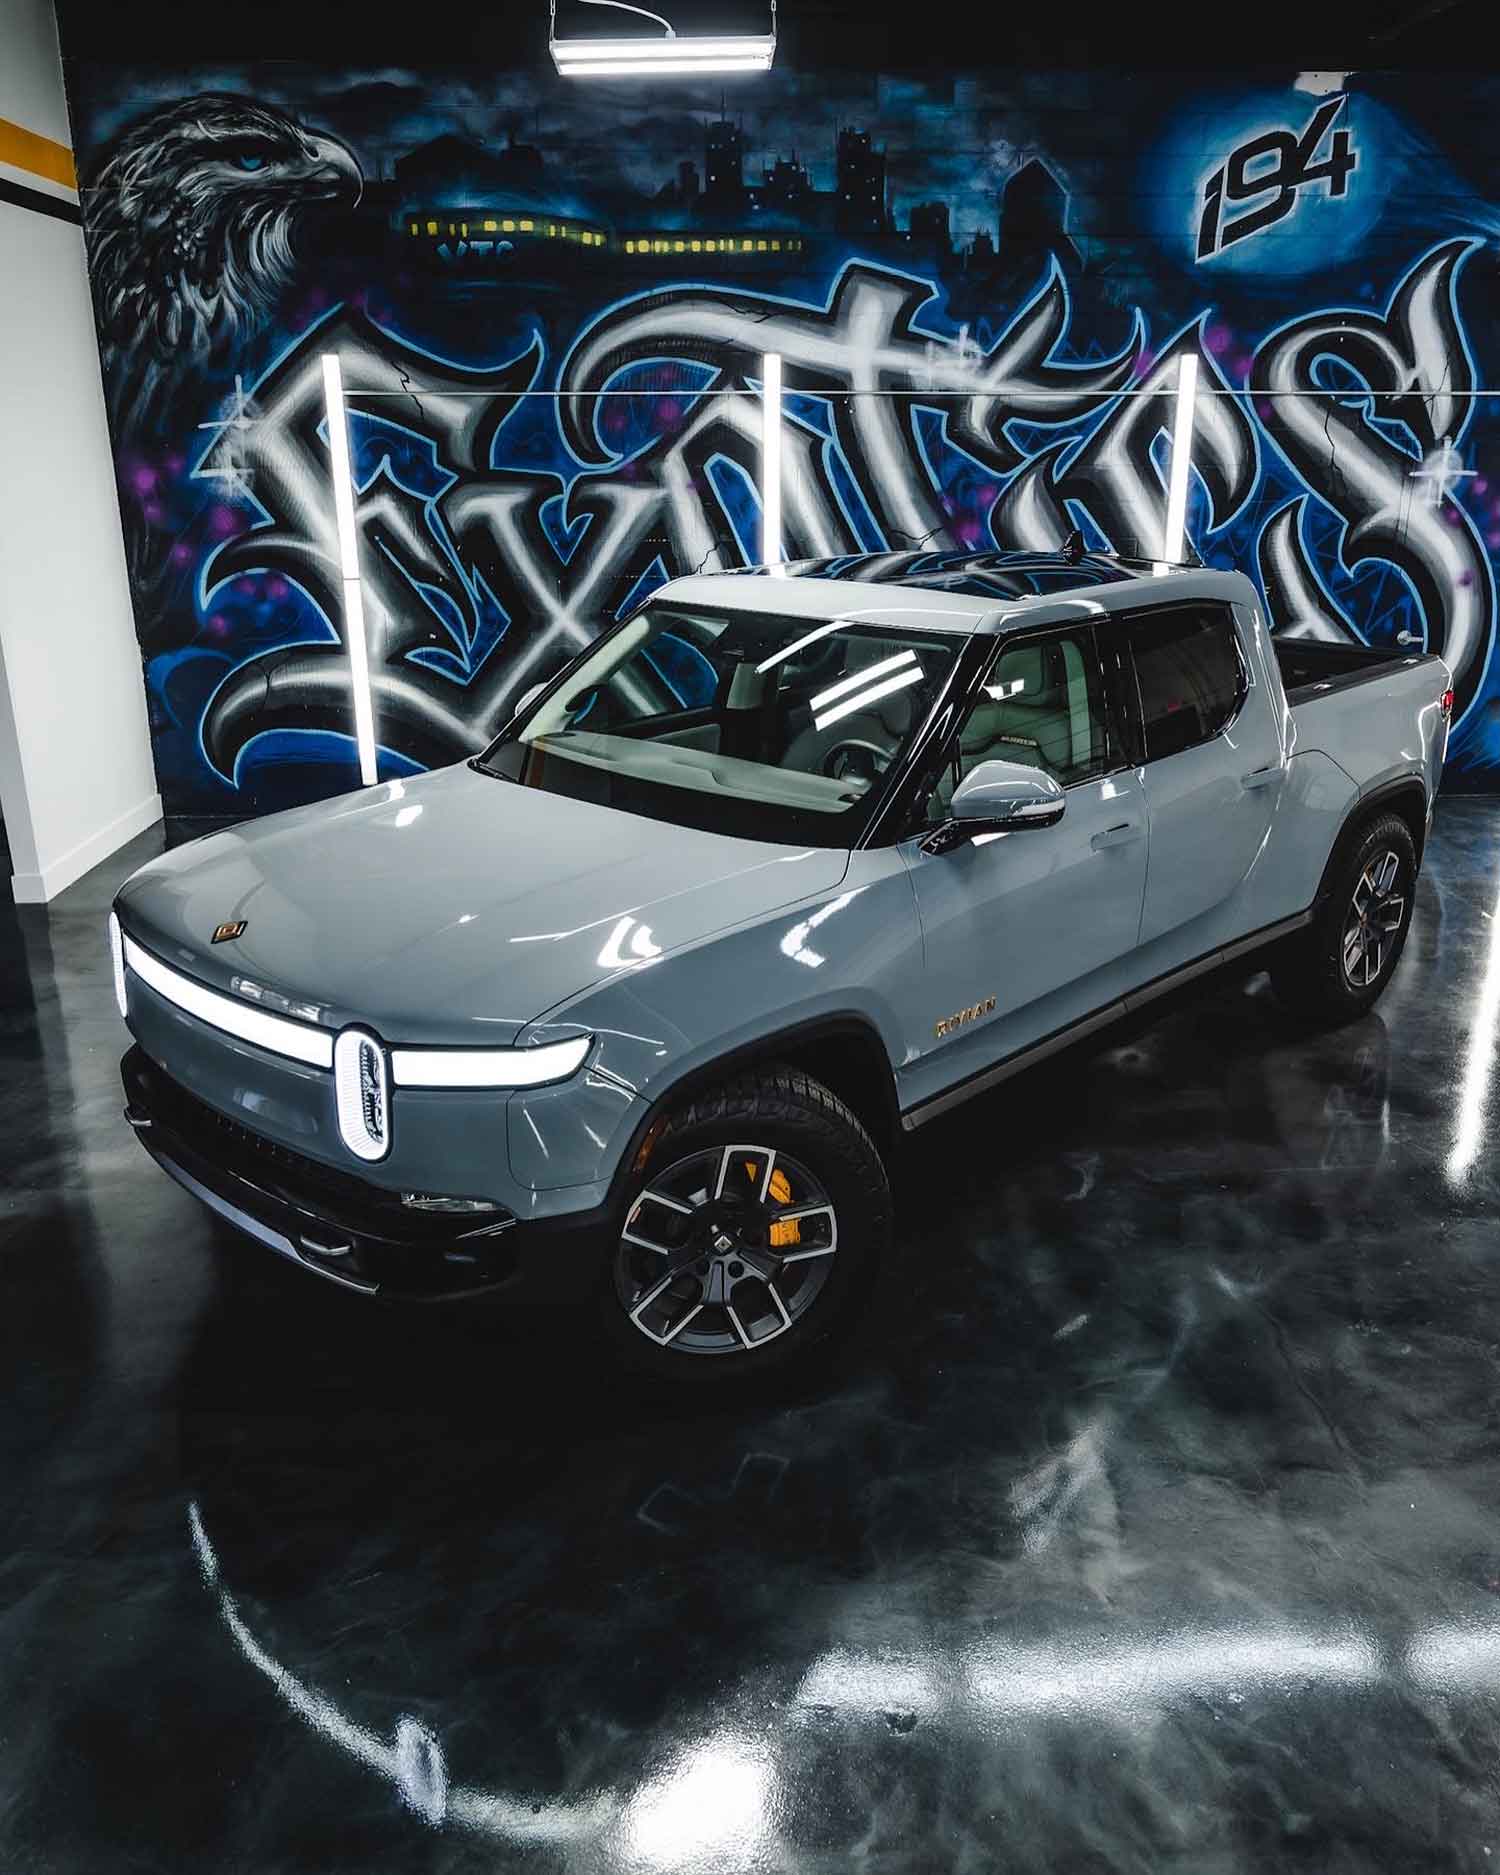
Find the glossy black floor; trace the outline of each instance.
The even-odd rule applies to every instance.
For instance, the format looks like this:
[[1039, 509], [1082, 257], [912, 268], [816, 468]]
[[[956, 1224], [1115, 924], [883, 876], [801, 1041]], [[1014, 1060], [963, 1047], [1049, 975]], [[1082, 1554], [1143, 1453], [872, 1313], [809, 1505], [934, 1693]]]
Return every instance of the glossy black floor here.
[[113, 883], [152, 849], [150, 835], [42, 913], [2, 911], [5, 1184], [0, 1239], [0, 1871], [832, 1870], [1490, 1870], [1500, 1865], [1500, 1205], [1485, 1107], [1500, 986], [1500, 803], [1443, 802], [1406, 960], [1379, 1012], [1336, 1036], [1300, 1037], [1256, 983], [1219, 985], [1110, 1051], [1063, 1060], [921, 1136], [899, 1173], [905, 1251], [886, 1302], [826, 1377], [788, 1396], [685, 1410], [601, 1368], [567, 1316], [383, 1312], [214, 1236], [196, 1206], [153, 1169], [121, 1122], [103, 918]]

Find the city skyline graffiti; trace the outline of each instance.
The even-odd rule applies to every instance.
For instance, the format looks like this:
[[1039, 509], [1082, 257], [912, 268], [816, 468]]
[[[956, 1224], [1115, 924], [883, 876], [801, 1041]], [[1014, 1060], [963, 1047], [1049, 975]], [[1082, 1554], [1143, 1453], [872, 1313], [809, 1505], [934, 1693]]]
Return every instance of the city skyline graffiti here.
[[[353, 785], [352, 714], [322, 408], [321, 353], [338, 350], [349, 394], [370, 661], [384, 772], [399, 773], [472, 754], [504, 724], [518, 696], [667, 577], [756, 558], [762, 353], [780, 353], [787, 383], [783, 531], [791, 558], [1059, 545], [1079, 526], [1090, 545], [1151, 556], [1160, 537], [1172, 394], [1185, 350], [1201, 364], [1189, 532], [1205, 560], [1251, 573], [1279, 633], [1440, 650], [1453, 667], [1461, 721], [1451, 764], [1480, 786], [1500, 771], [1490, 671], [1500, 519], [1484, 471], [1491, 430], [1468, 305], [1493, 293], [1482, 217], [1440, 236], [1403, 226], [1312, 280], [1300, 245], [1326, 240], [1315, 220], [1378, 175], [1384, 120], [1293, 95], [1280, 133], [1226, 121], [1218, 152], [1217, 252], [1195, 260], [1211, 143], [1180, 162], [1181, 253], [1143, 236], [1091, 244], [1119, 203], [1063, 181], [1040, 124], [997, 157], [999, 218], [992, 234], [965, 200], [899, 199], [888, 149], [847, 126], [833, 140], [830, 189], [797, 157], [777, 157], [748, 183], [745, 133], [721, 110], [707, 113], [702, 178], [686, 160], [663, 186], [558, 190], [537, 146], [439, 133], [404, 158], [362, 153], [349, 125], [216, 89], [125, 117], [102, 143], [86, 198], [92, 270], [159, 769], [169, 812], [243, 814]], [[142, 242], [176, 192], [193, 204], [177, 234]], [[1247, 234], [1229, 231], [1254, 198], [1276, 210]], [[1261, 244], [1268, 260], [1247, 289], [1244, 258]]]

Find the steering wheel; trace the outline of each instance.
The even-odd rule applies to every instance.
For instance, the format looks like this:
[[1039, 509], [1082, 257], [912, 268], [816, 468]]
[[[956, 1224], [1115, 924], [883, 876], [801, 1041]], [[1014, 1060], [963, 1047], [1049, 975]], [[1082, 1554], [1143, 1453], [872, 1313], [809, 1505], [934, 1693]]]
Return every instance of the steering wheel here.
[[887, 749], [858, 737], [851, 737], [832, 746], [825, 754], [820, 765], [821, 773], [831, 778], [844, 781], [857, 781], [868, 787], [885, 774], [890, 767], [891, 755]]

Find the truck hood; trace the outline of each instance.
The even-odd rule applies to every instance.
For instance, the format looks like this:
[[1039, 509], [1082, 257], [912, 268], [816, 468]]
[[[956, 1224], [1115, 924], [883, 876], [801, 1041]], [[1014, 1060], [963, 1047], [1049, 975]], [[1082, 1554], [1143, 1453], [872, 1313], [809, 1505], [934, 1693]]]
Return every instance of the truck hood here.
[[[149, 949], [199, 980], [275, 1008], [277, 996], [317, 1005], [326, 1024], [368, 1023], [390, 1040], [469, 1046], [507, 1044], [529, 1022], [615, 971], [640, 969], [682, 946], [837, 885], [849, 865], [847, 851], [771, 845], [701, 832], [526, 788], [461, 765], [226, 830], [166, 854], [131, 877], [117, 901], [125, 929]], [[214, 944], [215, 928], [242, 919], [240, 937]]]

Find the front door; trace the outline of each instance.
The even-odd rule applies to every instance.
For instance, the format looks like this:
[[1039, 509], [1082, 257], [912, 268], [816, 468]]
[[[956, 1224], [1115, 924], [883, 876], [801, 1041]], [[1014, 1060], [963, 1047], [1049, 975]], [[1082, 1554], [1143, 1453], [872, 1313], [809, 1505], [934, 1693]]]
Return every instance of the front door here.
[[923, 931], [924, 969], [907, 1002], [908, 1055], [900, 1076], [903, 1107], [916, 1103], [1089, 1013], [1115, 993], [1100, 977], [1137, 944], [1147, 870], [1147, 820], [1140, 779], [1125, 763], [1091, 625], [1083, 625], [1004, 641], [986, 674], [952, 754], [930, 791], [924, 814], [929, 827], [943, 823], [954, 786], [970, 769], [991, 758], [1030, 763], [1052, 775], [1066, 790], [1065, 814], [1054, 827], [980, 836], [944, 853], [926, 853], [920, 833], [902, 843]]

